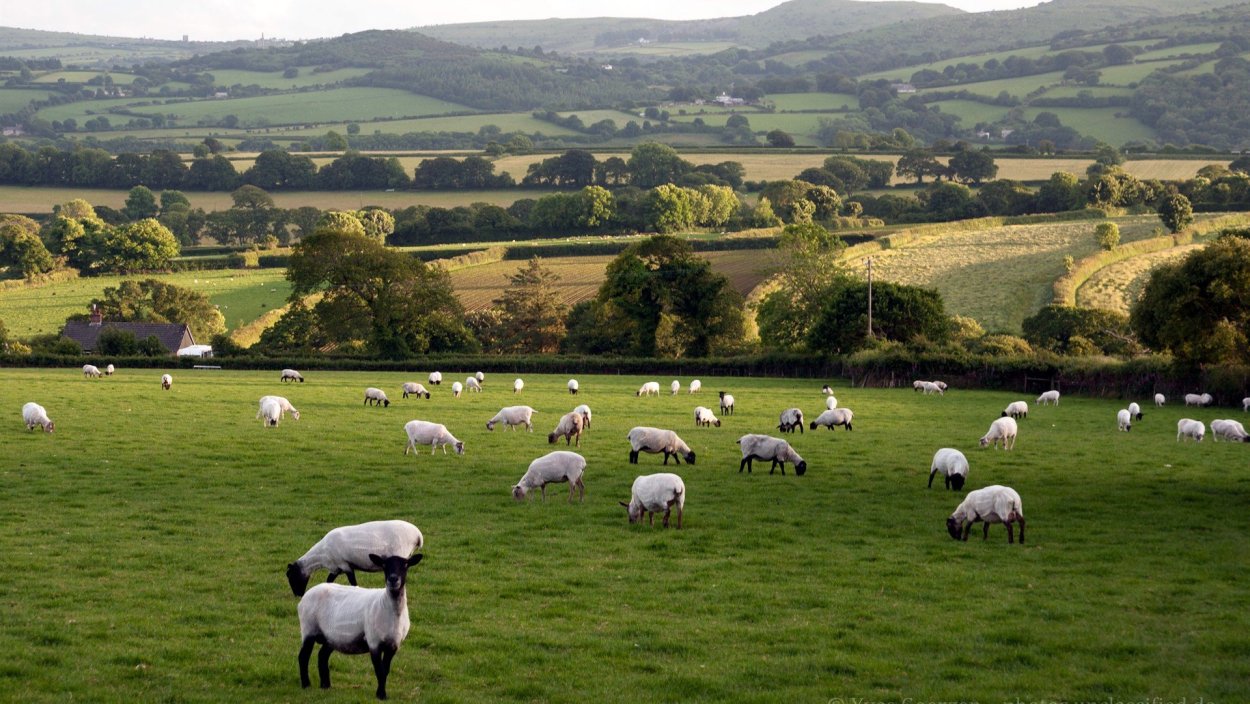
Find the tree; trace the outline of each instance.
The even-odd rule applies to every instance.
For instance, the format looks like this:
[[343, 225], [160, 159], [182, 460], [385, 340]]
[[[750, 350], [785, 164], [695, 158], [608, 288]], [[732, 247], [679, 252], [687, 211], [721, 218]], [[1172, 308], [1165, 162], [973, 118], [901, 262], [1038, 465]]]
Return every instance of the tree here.
[[775, 129], [768, 132], [765, 138], [770, 146], [778, 148], [789, 148], [795, 146], [795, 140], [791, 135], [780, 129]]
[[1105, 250], [1110, 251], [1114, 250], [1118, 245], [1120, 241], [1120, 232], [1117, 224], [1112, 222], [1105, 222], [1097, 225], [1095, 229], [1095, 235], [1100, 247]]
[[566, 333], [565, 318], [568, 308], [562, 302], [562, 295], [557, 287], [560, 277], [549, 269], [543, 267], [538, 257], [532, 257], [527, 264], [509, 277], [509, 284], [501, 298], [492, 301], [499, 312], [498, 322], [493, 332], [498, 351], [513, 353], [556, 353]]
[[1102, 52], [1105, 63], [1109, 66], [1128, 64], [1133, 62], [1135, 54], [1130, 48], [1120, 44], [1109, 44], [1103, 48]]
[[681, 158], [673, 148], [664, 144], [649, 142], [637, 145], [632, 151], [627, 165], [630, 175], [630, 184], [643, 188], [650, 188], [664, 184], [674, 183], [684, 174], [693, 169], [693, 165]]
[[0, 214], [0, 268], [6, 268], [24, 278], [28, 278], [51, 271], [56, 267], [56, 262], [39, 237], [39, 226], [35, 221], [24, 216]]
[[1069, 353], [1080, 350], [1081, 346], [1092, 345], [1098, 353], [1107, 354], [1121, 354], [1136, 351], [1139, 346], [1131, 335], [1128, 316], [1116, 311], [1056, 305], [1052, 304], [1044, 307], [1022, 321], [1022, 330], [1024, 338], [1035, 347], [1047, 349], [1059, 353]]
[[381, 242], [385, 242], [387, 237], [395, 231], [395, 219], [388, 211], [378, 208], [370, 208], [354, 213], [363, 228], [364, 234]]
[[1080, 188], [1080, 183], [1075, 175], [1065, 172], [1055, 172], [1039, 189], [1036, 200], [1037, 208], [1040, 212], [1060, 212], [1078, 209], [1083, 205], [1084, 197]]
[[[921, 337], [938, 343], [949, 338], [951, 324], [945, 313], [942, 299], [936, 290], [876, 281], [873, 286], [873, 332], [875, 338], [905, 342]], [[807, 337], [808, 347], [813, 350], [831, 354], [847, 353], [863, 347], [869, 342], [866, 331], [868, 302], [866, 283], [855, 281], [832, 289]]]
[[932, 152], [926, 149], [913, 149], [907, 151], [900, 157], [895, 170], [899, 175], [916, 179], [916, 184], [922, 184], [926, 176], [940, 177], [946, 168], [935, 158]]
[[226, 330], [224, 316], [204, 293], [154, 279], [140, 280], [124, 280], [115, 287], [105, 287], [101, 298], [92, 300], [106, 319], [121, 321], [187, 324], [197, 339], [205, 340]]
[[96, 342], [96, 350], [98, 354], [109, 357], [118, 356], [130, 356], [138, 354], [138, 342], [133, 332], [114, 328], [105, 328], [100, 333]]
[[1193, 212], [1191, 204], [1188, 198], [1181, 194], [1173, 194], [1163, 198], [1160, 202], [1158, 208], [1158, 216], [1163, 223], [1171, 232], [1176, 233], [1189, 226], [1193, 221]]
[[133, 221], [148, 218], [155, 218], [159, 210], [155, 194], [145, 186], [140, 185], [130, 189], [122, 211], [128, 219]]
[[124, 273], [143, 270], [156, 270], [166, 268], [171, 260], [179, 254], [180, 248], [177, 240], [171, 232], [156, 220], [149, 218], [117, 227], [105, 225], [87, 231], [74, 257], [92, 273]]
[[952, 156], [949, 163], [950, 171], [955, 178], [975, 184], [994, 179], [997, 173], [998, 169], [991, 154], [986, 150], [979, 150], [965, 149]]
[[756, 313], [761, 339], [766, 345], [783, 349], [798, 349], [804, 346], [810, 329], [817, 319], [827, 293], [849, 275], [837, 259], [845, 245], [840, 238], [819, 225], [807, 223], [787, 225], [782, 232], [778, 246], [780, 259], [777, 263], [778, 272], [775, 289], [765, 296], [757, 306]]

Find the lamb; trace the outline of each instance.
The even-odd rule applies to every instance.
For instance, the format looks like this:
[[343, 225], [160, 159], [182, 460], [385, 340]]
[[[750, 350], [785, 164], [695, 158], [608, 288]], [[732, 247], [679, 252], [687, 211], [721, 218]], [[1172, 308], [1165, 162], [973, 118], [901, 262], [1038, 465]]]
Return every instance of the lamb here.
[[1184, 398], [1186, 406], [1207, 406], [1212, 402], [1213, 398], [1209, 393], [1205, 393], [1201, 394], [1186, 394]]
[[833, 396], [833, 391], [831, 386], [826, 384], [822, 388], [821, 393], [827, 396]]
[[924, 381], [922, 385], [921, 389], [925, 395], [930, 395], [935, 393], [939, 395], [944, 395], [944, 386], [939, 386], [939, 382]]
[[640, 426], [632, 428], [627, 437], [631, 445], [628, 461], [632, 464], [637, 464], [640, 451], [654, 454], [663, 453], [664, 457], [664, 462], [666, 466], [670, 456], [680, 465], [682, 456], [690, 466], [695, 464], [696, 456], [686, 443], [673, 431], [649, 427]]
[[260, 398], [259, 401], [260, 408], [256, 416], [258, 419], [262, 417], [265, 404], [270, 400], [277, 402], [280, 408], [282, 418], [289, 412], [295, 420], [300, 420], [300, 412], [284, 397], [269, 395]]
[[963, 453], [956, 449], [950, 448], [941, 448], [935, 454], [931, 463], [931, 470], [929, 476], [928, 487], [931, 488], [935, 474], [941, 473], [944, 477], [945, 488], [960, 491], [965, 484], [969, 470], [969, 464]]
[[114, 365], [110, 363], [105, 367], [104, 374], [109, 377], [115, 373], [115, 369]]
[[719, 391], [720, 403], [720, 409], [722, 414], [732, 415], [734, 412], [734, 408], [735, 400], [732, 394], [728, 394], [723, 391]]
[[481, 393], [482, 389], [481, 385], [475, 377], [471, 376], [466, 378], [465, 387], [471, 392]]
[[1139, 421], [1143, 419], [1143, 414], [1139, 405], [1135, 402], [1132, 402], [1128, 405], [1127, 410], [1132, 418]]
[[1205, 434], [1205, 425], [1200, 421], [1187, 418], [1181, 418], [1177, 424], [1178, 429], [1177, 438], [1177, 442], [1183, 438], [1196, 440], [1194, 441], [1201, 442]]
[[669, 472], [638, 476], [633, 483], [631, 490], [631, 498], [629, 503], [619, 502], [622, 506], [626, 507], [630, 524], [639, 523], [646, 512], [649, 525], [653, 525], [654, 512], [663, 511], [662, 526], [668, 528], [671, 509], [676, 505], [677, 511], [677, 528], [681, 529], [683, 516], [686, 491], [683, 480], [677, 475]]
[[694, 410], [694, 419], [697, 426], [706, 427], [712, 426], [721, 427], [721, 421], [714, 415], [710, 409], [702, 406], [696, 406]]
[[453, 382], [452, 387], [453, 397], [458, 399], [461, 395], [463, 390], [463, 385], [459, 381]]
[[671, 391], [671, 395], [676, 395], [680, 392], [681, 385], [679, 380], [674, 380], [670, 386]]
[[513, 382], [513, 392], [517, 393], [521, 392], [524, 387], [524, 383], [522, 379], [518, 378]]
[[267, 427], [277, 427], [282, 416], [282, 405], [272, 398], [265, 401], [261, 402], [258, 417], [262, 418], [262, 423]]
[[379, 569], [367, 559], [370, 552], [407, 557], [424, 547], [423, 533], [411, 523], [401, 520], [382, 520], [333, 528], [301, 557], [287, 566], [286, 575], [293, 593], [297, 597], [304, 595], [311, 575], [319, 569], [329, 570], [326, 582], [332, 582], [343, 573], [353, 587], [357, 585], [355, 570], [375, 572]]
[[1218, 419], [1211, 421], [1210, 426], [1213, 437], [1213, 441], [1218, 441], [1222, 438], [1229, 441], [1238, 442], [1250, 442], [1250, 436], [1240, 422], [1233, 419]]
[[575, 379], [570, 379], [567, 384], [567, 388], [570, 395], [576, 395], [579, 391], [579, 382]]
[[414, 395], [419, 398], [423, 396], [428, 400], [431, 396], [430, 392], [421, 384], [417, 382], [405, 382], [402, 386], [403, 393], [402, 397], [406, 399], [411, 395]]
[[586, 461], [581, 455], [570, 451], [554, 451], [531, 462], [526, 472], [518, 483], [512, 489], [513, 498], [518, 501], [526, 499], [528, 492], [535, 488], [540, 488], [542, 500], [545, 500], [545, 485], [566, 482], [570, 485], [568, 502], [572, 503], [575, 492], [579, 494], [579, 501], [584, 501], [585, 488], [583, 478]]
[[987, 434], [980, 439], [980, 446], [985, 447], [993, 443], [996, 450], [1001, 440], [1004, 450], [1012, 450], [1014, 446], [1018, 430], [1017, 422], [1011, 417], [1000, 417], [992, 423]]
[[1117, 413], [1117, 424], [1118, 430], [1127, 432], [1131, 430], [1131, 415], [1129, 409], [1120, 409]]
[[925, 385], [931, 382], [920, 380], [913, 380], [913, 390], [917, 392], [923, 391], [925, 389]]
[[1001, 485], [992, 485], [969, 493], [947, 520], [947, 529], [953, 539], [967, 541], [972, 525], [977, 522], [985, 522], [983, 540], [987, 539], [990, 523], [1003, 523], [1007, 528], [1009, 544], [1014, 543], [1013, 523], [1019, 523], [1021, 544], [1025, 543], [1025, 519], [1023, 515], [1021, 498], [1015, 490]]
[[408, 443], [404, 451], [405, 457], [411, 449], [415, 455], [417, 445], [431, 445], [431, 455], [441, 446], [445, 455], [447, 446], [452, 445], [458, 455], [464, 455], [464, 443], [458, 440], [450, 434], [445, 425], [418, 420], [413, 420], [404, 425], [404, 429], [408, 438]]
[[584, 419], [584, 428], [588, 430], [591, 426], [592, 414], [590, 407], [585, 404], [581, 404], [573, 409], [573, 411], [582, 415]]
[[837, 408], [838, 402], [836, 397], [831, 395], [826, 397], [826, 406], [827, 410], [832, 410]]
[[479, 383], [484, 382], [484, 372], [479, 371], [475, 373], [475, 378]]
[[691, 394], [698, 393], [701, 389], [701, 380], [696, 379], [691, 381], [688, 387], [688, 393]]
[[853, 430], [852, 424], [853, 418], [853, 413], [850, 409], [844, 408], [828, 409], [819, 415], [810, 423], [809, 428], [813, 430], [819, 427], [824, 426], [832, 431], [835, 426], [842, 425], [849, 431]]
[[804, 422], [802, 410], [798, 408], [790, 408], [782, 411], [779, 418], [778, 430], [782, 432], [788, 432], [792, 433], [796, 427], [802, 435]]
[[383, 390], [373, 387], [368, 387], [364, 393], [364, 405], [381, 405], [384, 407], [389, 407], [389, 400]]
[[1002, 417], [1011, 417], [1017, 420], [1027, 418], [1028, 408], [1026, 401], [1016, 401], [1009, 404], [1002, 413]]
[[101, 376], [101, 372], [98, 367], [90, 364], [86, 364], [81, 368], [85, 378], [98, 378]]
[[428, 382], [432, 385], [441, 385], [442, 377], [442, 373], [438, 371], [434, 371], [429, 374], [428, 378]]
[[1161, 393], [1156, 393], [1154, 396], [1154, 402], [1157, 407], [1162, 407], [1165, 403], [1165, 396]]
[[1057, 406], [1059, 402], [1060, 394], [1059, 390], [1048, 390], [1040, 395], [1037, 399], [1036, 403], [1039, 405], [1047, 405], [1052, 403]]
[[524, 425], [528, 431], [532, 433], [532, 415], [536, 412], [533, 408], [524, 405], [503, 407], [493, 418], [486, 422], [486, 429], [493, 432], [493, 427], [502, 421], [509, 430], [515, 430], [515, 426]]
[[48, 416], [45, 408], [34, 402], [27, 402], [22, 409], [22, 414], [23, 420], [29, 432], [38, 424], [46, 434], [54, 432], [54, 423]]
[[750, 474], [754, 459], [771, 461], [770, 474], [780, 465], [782, 475], [785, 474], [784, 464], [790, 461], [794, 466], [796, 476], [803, 476], [807, 468], [806, 462], [785, 440], [761, 434], [746, 434], [737, 440], [742, 453], [739, 471], [741, 473], [744, 467]]
[[162, 375], [161, 380], [161, 385], [164, 390], [170, 390], [172, 383], [173, 379], [170, 374], [167, 373]]
[[658, 396], [659, 392], [659, 383], [653, 381], [644, 383], [636, 393], [637, 397], [656, 395]]
[[283, 369], [281, 373], [280, 380], [282, 382], [293, 381], [304, 382], [303, 376], [297, 371], [293, 369]]
[[367, 559], [385, 573], [386, 586], [382, 589], [368, 589], [332, 584], [321, 584], [314, 587], [301, 599], [298, 608], [302, 644], [298, 655], [302, 688], [310, 687], [308, 665], [314, 644], [322, 644], [318, 656], [318, 670], [321, 689], [330, 688], [329, 657], [335, 651], [350, 654], [370, 653], [378, 685], [375, 694], [379, 700], [387, 699], [386, 686], [392, 660], [410, 629], [406, 592], [408, 569], [421, 561], [422, 553], [407, 558], [400, 556], [381, 556], [371, 553]]
[[583, 430], [585, 418], [582, 414], [576, 411], [571, 411], [561, 417], [556, 427], [548, 436], [548, 444], [554, 444], [562, 437], [566, 439], [566, 446], [575, 438], [577, 447], [580, 447], [580, 436]]

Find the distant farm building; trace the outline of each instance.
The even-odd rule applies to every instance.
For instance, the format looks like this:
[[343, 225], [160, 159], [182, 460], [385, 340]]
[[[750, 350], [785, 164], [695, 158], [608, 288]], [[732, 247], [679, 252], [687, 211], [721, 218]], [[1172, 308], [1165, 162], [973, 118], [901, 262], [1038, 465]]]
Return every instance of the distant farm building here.
[[103, 331], [111, 329], [132, 333], [138, 342], [154, 336], [172, 357], [180, 351], [196, 344], [189, 328], [186, 324], [131, 322], [104, 322], [99, 311], [92, 311], [91, 321], [71, 321], [66, 323], [61, 335], [78, 343], [85, 353], [94, 353], [97, 347], [99, 337]]

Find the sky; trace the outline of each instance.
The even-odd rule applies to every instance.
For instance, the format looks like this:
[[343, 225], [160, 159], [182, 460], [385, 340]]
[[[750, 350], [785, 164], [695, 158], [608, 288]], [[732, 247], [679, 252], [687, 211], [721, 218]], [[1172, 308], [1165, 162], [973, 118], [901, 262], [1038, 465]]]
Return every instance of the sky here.
[[[698, 19], [755, 14], [781, 4], [781, 0], [636, 0], [611, 5], [575, 0], [464, 0], [457, 2], [406, 0], [360, 0], [351, 4], [335, 0], [95, 0], [0, 0], [0, 26], [114, 36], [179, 39], [184, 35], [199, 41], [269, 38], [304, 39], [334, 36], [369, 29], [403, 29], [429, 25], [503, 20], [617, 16], [665, 19]], [[1039, 0], [945, 0], [945, 4], [971, 12], [1012, 9], [1039, 4]]]

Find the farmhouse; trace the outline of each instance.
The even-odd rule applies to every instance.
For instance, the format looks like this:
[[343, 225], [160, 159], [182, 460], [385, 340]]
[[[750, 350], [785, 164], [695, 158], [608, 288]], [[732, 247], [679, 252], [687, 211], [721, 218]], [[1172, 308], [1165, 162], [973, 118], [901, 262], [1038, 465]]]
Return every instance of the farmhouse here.
[[113, 329], [132, 333], [140, 341], [154, 335], [171, 357], [180, 350], [196, 344], [189, 328], [186, 324], [173, 323], [121, 322], [104, 322], [101, 314], [97, 309], [92, 311], [90, 322], [74, 321], [67, 322], [61, 336], [75, 341], [80, 345], [84, 353], [93, 353], [96, 349], [99, 336], [104, 330]]

